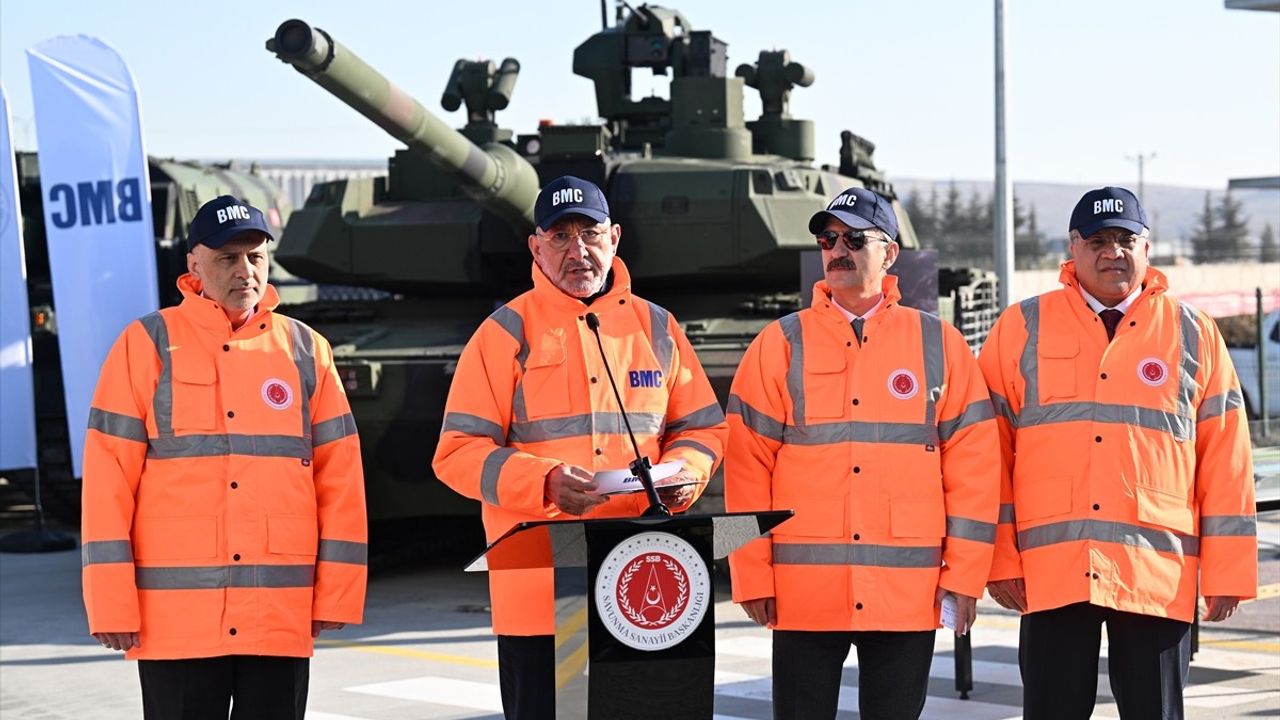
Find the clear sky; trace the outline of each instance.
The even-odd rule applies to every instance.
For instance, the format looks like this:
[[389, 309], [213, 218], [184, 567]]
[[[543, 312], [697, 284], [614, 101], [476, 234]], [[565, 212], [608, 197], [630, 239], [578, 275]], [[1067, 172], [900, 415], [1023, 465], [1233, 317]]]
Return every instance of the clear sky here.
[[[541, 117], [567, 123], [596, 116], [592, 85], [571, 73], [572, 49], [601, 26], [597, 0], [536, 3], [507, 0], [472, 2], [224, 0], [216, 3], [7, 0], [0, 4], [0, 77], [11, 102], [15, 143], [24, 150], [36, 144], [25, 48], [56, 35], [84, 33], [103, 39], [127, 59], [139, 84], [148, 150], [155, 155], [206, 158], [377, 159], [389, 154], [399, 143], [266, 52], [262, 45], [282, 20], [296, 16], [324, 29], [456, 127], [464, 123], [461, 113], [445, 114], [438, 101], [455, 59], [517, 57], [523, 66], [510, 109], [498, 114], [501, 125], [530, 133]], [[1221, 0], [1008, 0], [1008, 127], [1010, 171], [1014, 180], [1136, 184], [1136, 154], [1158, 153], [1147, 165], [1146, 183], [1222, 188], [1229, 177], [1280, 175], [1280, 13], [1225, 10]], [[793, 93], [792, 115], [816, 120], [818, 162], [836, 162], [839, 131], [850, 129], [878, 144], [877, 163], [895, 177], [989, 179], [993, 170], [993, 3], [973, 0], [785, 0], [778, 2], [670, 1], [698, 29], [709, 29], [729, 44], [729, 69], [754, 60], [761, 49], [785, 49], [816, 72], [816, 83]], [[759, 100], [747, 89], [748, 119], [758, 114]], [[644, 73], [637, 90], [661, 86]]]

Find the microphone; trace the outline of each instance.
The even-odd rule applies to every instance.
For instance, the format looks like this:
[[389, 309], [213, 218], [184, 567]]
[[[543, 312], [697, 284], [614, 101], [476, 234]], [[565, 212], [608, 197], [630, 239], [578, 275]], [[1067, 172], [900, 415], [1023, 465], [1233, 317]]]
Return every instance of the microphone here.
[[632, 445], [636, 459], [630, 463], [629, 468], [633, 475], [639, 478], [647, 496], [649, 507], [641, 516], [671, 517], [672, 513], [659, 498], [650, 473], [650, 460], [640, 453], [619, 391], [614, 379], [605, 354], [599, 330], [600, 322], [596, 314], [589, 312], [585, 315], [586, 324], [595, 336], [609, 382], [614, 394]]

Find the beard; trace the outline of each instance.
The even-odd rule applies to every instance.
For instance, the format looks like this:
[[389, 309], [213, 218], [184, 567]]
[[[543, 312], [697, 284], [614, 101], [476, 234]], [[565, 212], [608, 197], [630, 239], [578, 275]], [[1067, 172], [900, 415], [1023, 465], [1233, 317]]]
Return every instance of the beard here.
[[[563, 292], [573, 297], [580, 298], [586, 298], [599, 292], [605, 283], [607, 274], [593, 256], [579, 262], [563, 263], [552, 271], [539, 259], [537, 263], [542, 272]], [[592, 271], [590, 275], [584, 275], [574, 271], [587, 269]]]

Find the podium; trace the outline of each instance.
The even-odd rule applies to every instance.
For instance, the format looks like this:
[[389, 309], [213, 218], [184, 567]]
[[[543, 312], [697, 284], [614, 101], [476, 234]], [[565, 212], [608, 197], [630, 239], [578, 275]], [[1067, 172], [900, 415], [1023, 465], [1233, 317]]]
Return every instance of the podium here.
[[519, 524], [495, 541], [465, 569], [470, 572], [554, 568], [556, 595], [556, 720], [654, 720], [712, 720], [715, 658], [713, 562], [793, 516], [791, 510], [745, 513], [528, 522]]

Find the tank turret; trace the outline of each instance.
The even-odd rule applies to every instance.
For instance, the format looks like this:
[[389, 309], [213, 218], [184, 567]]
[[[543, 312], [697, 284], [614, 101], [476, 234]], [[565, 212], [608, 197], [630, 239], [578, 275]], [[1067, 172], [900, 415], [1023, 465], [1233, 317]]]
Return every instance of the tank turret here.
[[[268, 50], [407, 145], [420, 162], [401, 160], [401, 179], [413, 186], [418, 178], [441, 182], [459, 189], [477, 204], [462, 217], [448, 214], [449, 207], [424, 220], [440, 231], [423, 238], [432, 243], [433, 270], [419, 276], [409, 267], [404, 277], [361, 261], [360, 257], [394, 258], [401, 237], [384, 235], [375, 228], [353, 226], [350, 232], [299, 232], [292, 233], [288, 244], [282, 243], [276, 258], [292, 271], [315, 280], [409, 291], [441, 281], [465, 282], [471, 274], [481, 272], [463, 251], [483, 234], [478, 208], [498, 217], [506, 226], [489, 233], [508, 240], [531, 231], [533, 206], [539, 187], [536, 171], [509, 143], [510, 133], [503, 134], [493, 122], [493, 111], [507, 107], [520, 64], [509, 58], [495, 71], [491, 63], [456, 63], [441, 102], [453, 110], [466, 100], [470, 122], [463, 132], [455, 131], [324, 31], [296, 18], [283, 22], [266, 45]], [[397, 199], [372, 182], [344, 199], [345, 210], [363, 214], [379, 201]], [[298, 217], [299, 228], [332, 220], [304, 215]], [[421, 248], [399, 258], [422, 256]], [[436, 172], [424, 172], [423, 163], [428, 161]], [[517, 242], [509, 250], [523, 250]]]
[[[873, 163], [874, 144], [848, 131], [826, 144], [831, 164], [818, 166], [813, 122], [790, 116], [791, 92], [815, 84], [814, 72], [782, 49], [763, 52], [728, 74], [728, 44], [675, 10], [651, 5], [620, 5], [618, 20], [586, 38], [573, 52], [573, 72], [593, 82], [599, 122], [542, 125], [519, 135], [498, 126], [495, 115], [511, 103], [520, 63], [438, 59], [448, 76], [440, 102], [445, 111], [465, 111], [464, 125], [455, 132], [324, 32], [295, 19], [280, 25], [269, 49], [409, 146], [390, 159], [386, 179], [336, 181], [316, 186], [304, 207], [294, 211], [276, 254], [288, 269], [313, 281], [390, 290], [391, 300], [335, 302], [288, 309], [330, 338], [360, 432], [371, 519], [476, 514], [475, 507], [432, 479], [429, 463], [455, 361], [469, 335], [496, 307], [530, 286], [529, 215], [539, 184], [571, 173], [603, 188], [614, 220], [623, 230], [619, 251], [640, 294], [678, 316], [722, 403], [745, 347], [767, 323], [802, 306], [803, 272], [822, 272], [807, 219], [850, 185], [866, 185], [890, 199], [898, 215], [900, 255], [896, 265], [910, 304], [934, 311], [940, 307], [937, 258], [923, 250], [889, 180]], [[634, 92], [633, 74], [645, 70], [671, 79], [667, 97]], [[979, 343], [995, 310], [993, 285], [990, 300], [954, 302], [955, 313], [991, 310], [973, 335]], [[747, 121], [742, 101], [748, 87], [761, 95], [762, 114]], [[715, 510], [715, 483], [699, 506]]]

